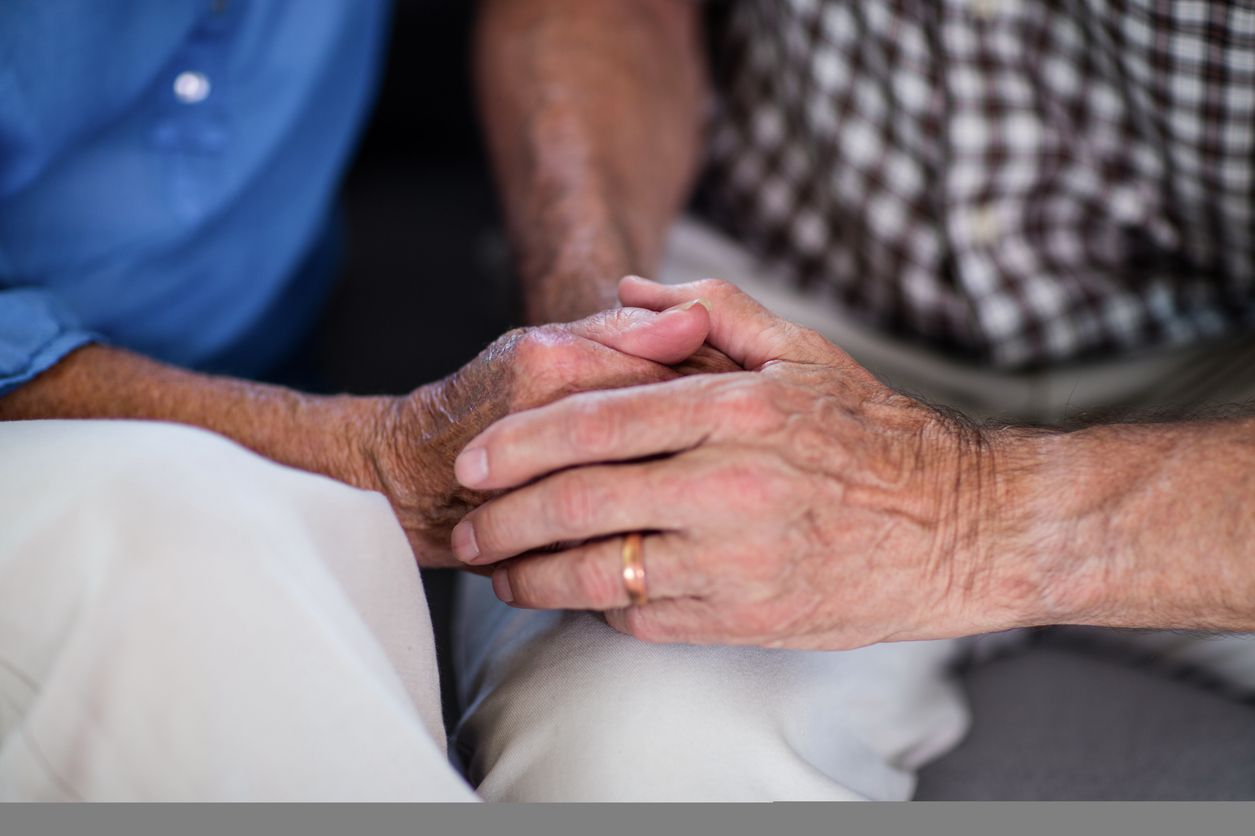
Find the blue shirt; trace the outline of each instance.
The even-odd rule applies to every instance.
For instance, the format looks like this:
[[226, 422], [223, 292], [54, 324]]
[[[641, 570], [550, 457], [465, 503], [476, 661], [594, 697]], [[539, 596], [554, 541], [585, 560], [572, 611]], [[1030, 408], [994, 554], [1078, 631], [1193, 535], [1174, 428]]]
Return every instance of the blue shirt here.
[[0, 395], [20, 386], [87, 341], [102, 340], [181, 365], [206, 368], [234, 365], [239, 373], [261, 371], [291, 346], [323, 300], [326, 281], [303, 270], [328, 224], [338, 183], [374, 87], [387, 17], [387, 0], [3, 0], [0, 4]]

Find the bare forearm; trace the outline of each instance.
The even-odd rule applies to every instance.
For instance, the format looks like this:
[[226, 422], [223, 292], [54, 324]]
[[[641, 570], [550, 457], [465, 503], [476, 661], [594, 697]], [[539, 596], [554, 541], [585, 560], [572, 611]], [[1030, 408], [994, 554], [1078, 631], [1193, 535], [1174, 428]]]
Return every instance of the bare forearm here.
[[273, 460], [363, 487], [375, 488], [361, 455], [359, 434], [375, 423], [373, 414], [386, 409], [388, 399], [310, 396], [286, 388], [194, 373], [168, 366], [120, 349], [90, 345], [74, 353], [33, 382], [0, 399], [0, 420], [67, 418], [100, 418], [157, 420], [194, 425], [217, 432]]
[[189, 424], [215, 431], [273, 460], [386, 495], [422, 566], [457, 565], [450, 551], [450, 530], [483, 496], [456, 483], [452, 462], [468, 441], [494, 421], [509, 413], [537, 407], [577, 391], [636, 385], [673, 377], [672, 365], [702, 346], [710, 325], [702, 309], [653, 315], [643, 311], [612, 311], [571, 324], [508, 332], [455, 373], [397, 397], [312, 396], [280, 387], [194, 373], [167, 366], [123, 350], [99, 346], [79, 349], [30, 383], [0, 398], [0, 420], [69, 418], [161, 420]]
[[705, 88], [704, 63], [701, 56], [698, 3], [680, 0], [491, 0], [483, 5], [477, 35], [477, 70], [482, 114], [524, 287], [526, 315], [531, 322], [566, 321], [616, 304], [615, 283], [625, 273], [654, 271], [666, 229], [689, 188], [700, 150], [701, 112]]
[[1155, 425], [1114, 425], [1034, 440], [1034, 487], [1026, 502], [1032, 543], [1026, 552], [1038, 568], [1047, 621], [1117, 626], [1255, 632], [1255, 437], [1255, 418], [1221, 421]]

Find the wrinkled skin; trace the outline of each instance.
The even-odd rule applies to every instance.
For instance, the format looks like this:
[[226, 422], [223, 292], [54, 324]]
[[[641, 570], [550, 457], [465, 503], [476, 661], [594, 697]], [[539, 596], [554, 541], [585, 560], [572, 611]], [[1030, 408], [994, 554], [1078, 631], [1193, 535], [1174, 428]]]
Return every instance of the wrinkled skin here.
[[472, 437], [504, 415], [548, 404], [572, 393], [665, 381], [678, 376], [670, 366], [686, 360], [701, 347], [708, 327], [707, 311], [700, 305], [665, 313], [626, 308], [601, 313], [575, 323], [520, 329], [505, 334], [457, 373], [400, 398], [375, 400], [371, 415], [360, 423], [365, 428], [358, 474], [352, 481], [387, 495], [423, 566], [462, 566], [450, 554], [449, 541], [452, 526], [485, 499], [488, 494], [460, 486], [453, 477], [453, 459]]
[[[711, 281], [673, 288], [630, 278], [620, 286], [623, 303], [656, 308], [699, 296], [712, 300], [710, 343], [747, 371], [689, 376], [652, 386], [585, 394], [506, 418], [472, 441], [457, 463], [458, 478], [477, 489], [508, 490], [476, 510], [454, 531], [454, 550], [471, 566], [499, 565], [492, 579], [498, 595], [515, 606], [604, 610], [612, 626], [646, 640], [838, 649], [888, 640], [963, 635], [1007, 626], [1028, 587], [988, 550], [1005, 493], [997, 466], [998, 438], [889, 389], [821, 336], [775, 317], [728, 284]], [[629, 608], [621, 573], [621, 533], [644, 530], [650, 603]], [[535, 551], [563, 543], [576, 543], [555, 553]]]

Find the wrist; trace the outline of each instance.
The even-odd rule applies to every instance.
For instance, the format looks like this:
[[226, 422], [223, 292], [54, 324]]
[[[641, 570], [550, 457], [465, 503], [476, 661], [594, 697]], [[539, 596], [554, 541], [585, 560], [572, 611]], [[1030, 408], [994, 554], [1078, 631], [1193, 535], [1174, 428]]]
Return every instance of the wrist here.
[[1063, 605], [1071, 596], [1058, 594], [1058, 557], [1072, 532], [1050, 513], [1049, 481], [1043, 473], [1063, 435], [1031, 428], [972, 426], [957, 419], [955, 429], [958, 466], [954, 518], [959, 521], [953, 559], [960, 569], [958, 616], [961, 623], [955, 634], [972, 634], [1063, 622]]
[[1003, 565], [1006, 590], [1019, 591], [1012, 595], [1017, 626], [1039, 626], [1063, 624], [1114, 624], [1111, 612], [1114, 602], [1127, 596], [1134, 578], [1126, 572], [1113, 545], [1113, 532], [1119, 525], [1120, 497], [1132, 474], [1123, 473], [1129, 457], [1106, 449], [1101, 433], [1091, 431], [1065, 432], [1010, 428], [1000, 431], [996, 455], [999, 487], [998, 520], [991, 559]]
[[1199, 447], [1207, 433], [1201, 424], [1155, 425], [1103, 425], [1054, 437], [1044, 445], [1034, 479], [1037, 485], [1033, 510], [1035, 554], [1042, 576], [1044, 612], [1038, 623], [1079, 624], [1127, 628], [1244, 629], [1239, 615], [1250, 600], [1249, 574], [1227, 558], [1235, 553], [1224, 546], [1226, 528], [1244, 512], [1228, 517], [1205, 499], [1212, 485], [1198, 475], [1197, 462], [1206, 456]]
[[295, 433], [306, 440], [303, 469], [314, 471], [362, 489], [387, 493], [380, 466], [392, 427], [399, 399], [391, 397], [331, 396], [302, 396], [296, 410]]
[[380, 406], [380, 413], [370, 445], [370, 467], [379, 490], [389, 499], [421, 566], [459, 565], [450, 554], [450, 534], [454, 525], [477, 503], [474, 493], [458, 485], [453, 475], [453, 460], [482, 422], [494, 420], [500, 413], [494, 408], [469, 407], [461, 398], [463, 386], [476, 391], [493, 388], [493, 384], [483, 379], [465, 379], [466, 368], [452, 376], [426, 385], [405, 396], [391, 399]]

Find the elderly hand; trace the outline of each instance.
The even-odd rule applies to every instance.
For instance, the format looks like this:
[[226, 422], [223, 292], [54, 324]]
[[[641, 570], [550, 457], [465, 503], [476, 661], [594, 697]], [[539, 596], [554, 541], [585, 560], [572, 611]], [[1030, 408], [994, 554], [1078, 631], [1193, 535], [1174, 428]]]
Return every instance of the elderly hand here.
[[[656, 385], [585, 394], [503, 419], [472, 441], [456, 460], [456, 474], [463, 485], [479, 490], [510, 490], [469, 514], [452, 533], [456, 555], [473, 566], [494, 565], [493, 584], [500, 599], [519, 607], [605, 610], [612, 626], [645, 640], [837, 649], [888, 640], [951, 637], [1020, 624], [1035, 585], [1012, 553], [995, 550], [1009, 517], [999, 511], [1011, 498], [999, 432], [979, 430], [887, 388], [821, 336], [776, 317], [730, 285], [715, 280], [672, 288], [629, 277], [619, 287], [624, 304], [656, 308], [702, 297], [712, 303], [710, 343], [749, 371], [685, 377]], [[623, 577], [622, 533], [643, 531], [649, 603], [630, 607]]]
[[347, 444], [356, 451], [347, 481], [381, 491], [389, 498], [422, 566], [461, 566], [450, 552], [450, 529], [484, 498], [484, 494], [458, 486], [453, 476], [453, 460], [467, 441], [494, 421], [510, 413], [544, 405], [571, 393], [667, 380], [678, 376], [669, 366], [684, 361], [701, 348], [709, 325], [706, 309], [696, 303], [660, 313], [631, 307], [608, 311], [574, 323], [522, 329], [507, 333], [456, 374], [396, 399], [352, 399], [370, 411], [347, 422], [360, 437]]

